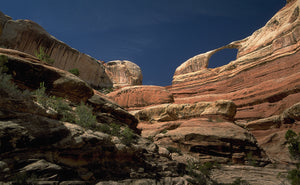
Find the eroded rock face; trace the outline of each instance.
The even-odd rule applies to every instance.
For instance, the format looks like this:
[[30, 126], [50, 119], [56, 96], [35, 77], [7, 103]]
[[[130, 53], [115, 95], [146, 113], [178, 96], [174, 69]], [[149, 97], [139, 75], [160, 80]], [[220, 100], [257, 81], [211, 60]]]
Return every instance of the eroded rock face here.
[[149, 107], [141, 110], [131, 112], [135, 117], [141, 121], [160, 121], [158, 122], [167, 121], [172, 121], [182, 119], [188, 119], [198, 117], [220, 116], [229, 120], [233, 120], [236, 112], [236, 105], [231, 101], [224, 100], [220, 100], [215, 102], [201, 102], [193, 104], [165, 104], [154, 106]]
[[201, 161], [217, 161], [221, 163], [233, 162], [234, 163], [244, 164], [248, 160], [247, 156], [250, 152], [258, 162], [262, 162], [261, 164], [267, 163], [268, 159], [264, 152], [259, 148], [254, 137], [245, 129], [236, 125], [232, 121], [236, 112], [236, 106], [232, 101], [220, 100], [222, 101], [210, 102], [201, 102], [193, 104], [166, 104], [153, 106], [136, 111], [131, 112], [141, 122], [137, 125], [142, 131], [142, 136], [147, 138], [152, 137], [156, 144], [160, 146], [169, 148], [171, 147], [176, 148], [184, 153], [191, 155], [199, 156]]
[[[46, 109], [32, 100], [34, 98], [18, 96], [0, 88], [0, 159], [0, 182], [22, 181], [21, 184], [30, 183], [32, 178], [35, 184], [45, 180], [49, 184], [97, 184], [108, 180], [133, 182], [138, 179], [147, 179], [152, 183], [158, 176], [166, 179], [161, 182], [176, 182], [180, 184], [185, 184], [186, 180], [179, 175], [185, 172], [185, 166], [169, 159], [169, 158], [159, 155], [157, 145], [150, 141], [142, 138], [138, 135], [134, 136], [130, 143], [124, 144], [119, 137], [110, 135], [102, 131], [95, 131], [84, 128], [78, 125], [57, 120], [55, 114], [49, 114]], [[128, 126], [134, 127], [136, 123], [132, 118], [124, 109], [100, 96], [96, 94], [87, 101], [94, 107], [94, 111], [98, 111], [97, 118], [109, 115], [114, 124], [121, 124], [132, 123]]]
[[[174, 94], [175, 103], [191, 103], [224, 99], [232, 100], [238, 106], [236, 119], [254, 120], [281, 114], [286, 109], [294, 104], [296, 99], [300, 99], [300, 62], [299, 44], [300, 46], [299, 8], [300, 0], [290, 2], [283, 8], [263, 27], [255, 32], [250, 36], [242, 40], [233, 42], [228, 45], [194, 57], [187, 61], [177, 68], [173, 78], [173, 85], [169, 88], [170, 92]], [[215, 52], [227, 48], [234, 48], [238, 49], [237, 59], [224, 66], [213, 69], [206, 68], [210, 58]]]
[[13, 50], [5, 49], [0, 49], [0, 55], [8, 56], [8, 62], [6, 65], [11, 73], [13, 78], [21, 87], [25, 87], [31, 89], [36, 89], [40, 87], [40, 83], [44, 82], [45, 87], [50, 94], [60, 97], [63, 97], [75, 102], [87, 101], [93, 94], [92, 88], [85, 82], [79, 78], [74, 75], [63, 70], [58, 69], [41, 62], [35, 58], [31, 56], [24, 53]]
[[111, 61], [105, 64], [105, 70], [109, 77], [112, 81], [114, 85], [114, 87], [130, 86], [135, 85], [142, 85], [143, 75], [142, 77], [142, 72], [139, 66], [132, 62], [124, 60], [124, 61], [117, 60], [115, 61]]
[[131, 86], [129, 87], [125, 87], [113, 92], [108, 94], [107, 96], [109, 97], [120, 105], [126, 108], [137, 109], [141, 109], [139, 108], [144, 107], [157, 104], [170, 103], [174, 102], [173, 96], [172, 95], [165, 87], [157, 86]]
[[110, 87], [113, 85], [112, 82], [105, 72], [105, 69], [103, 65], [95, 59], [72, 48], [61, 41], [58, 40], [45, 31], [41, 26], [34, 22], [29, 20], [13, 20], [1, 12], [0, 15], [0, 46], [6, 48], [12, 49], [24, 52], [29, 54], [33, 56], [37, 50], [41, 47], [45, 48], [45, 53], [49, 55], [55, 61], [53, 65], [56, 67], [67, 71], [75, 68], [79, 69], [80, 77], [85, 81], [91, 85], [95, 87]]

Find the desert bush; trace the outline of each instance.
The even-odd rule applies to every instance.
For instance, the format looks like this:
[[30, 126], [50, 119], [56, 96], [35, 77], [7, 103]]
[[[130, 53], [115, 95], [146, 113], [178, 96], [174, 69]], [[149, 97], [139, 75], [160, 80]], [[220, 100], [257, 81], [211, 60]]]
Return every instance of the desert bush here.
[[39, 50], [37, 51], [35, 51], [35, 56], [40, 60], [45, 62], [49, 64], [53, 64], [54, 62], [55, 61], [51, 58], [50, 57], [50, 56], [45, 53], [45, 49], [43, 47], [39, 47]]
[[121, 134], [121, 139], [122, 143], [126, 145], [130, 145], [134, 140], [135, 136], [134, 132], [128, 127], [127, 126], [122, 130], [121, 131], [120, 136]]
[[292, 185], [299, 185], [300, 183], [300, 165], [299, 161], [300, 157], [300, 133], [298, 133], [298, 135], [293, 131], [292, 130], [288, 130], [285, 135], [285, 138], [287, 142], [289, 151], [290, 154], [293, 159], [297, 160], [296, 169], [295, 169], [288, 171], [287, 179], [291, 182]]
[[6, 65], [8, 61], [8, 57], [3, 55], [0, 55], [0, 73], [7, 73], [8, 71], [8, 69]]
[[98, 131], [109, 134], [111, 133], [111, 127], [109, 125], [105, 124], [99, 124], [97, 127], [97, 131]]
[[71, 69], [68, 71], [76, 76], [79, 76], [80, 73], [78, 69], [76, 68], [72, 69]]
[[75, 120], [73, 111], [71, 107], [66, 101], [66, 100], [60, 97], [51, 96], [49, 101], [50, 107], [54, 109], [59, 114], [60, 118], [61, 121], [75, 123]]
[[18, 86], [13, 83], [11, 75], [5, 73], [9, 72], [8, 71], [8, 69], [6, 65], [8, 61], [8, 57], [4, 56], [5, 55], [0, 55], [0, 89], [1, 89], [8, 94], [14, 97], [21, 98], [27, 98], [31, 97], [31, 93], [27, 90], [21, 91], [18, 87]]
[[111, 122], [110, 127], [111, 127], [110, 134], [116, 136], [120, 137], [118, 136], [120, 136], [121, 126], [120, 124], [112, 123]]
[[41, 86], [32, 93], [35, 95], [36, 99], [36, 101], [44, 107], [47, 108], [49, 107], [49, 98], [46, 93], [46, 89], [43, 81], [42, 83], [41, 81], [40, 85]]
[[[207, 175], [203, 174], [199, 169], [199, 165], [201, 164], [196, 163], [193, 161], [188, 161], [188, 163], [186, 167], [187, 174], [191, 176], [192, 177], [194, 178], [189, 181], [193, 184], [201, 184], [205, 185], [208, 184], [208, 180], [206, 179], [208, 179]], [[208, 172], [205, 173], [208, 174]], [[210, 172], [209, 173], [210, 175]]]
[[249, 165], [253, 166], [255, 166], [253, 167], [258, 166], [258, 161], [254, 159], [253, 154], [253, 153], [251, 150], [248, 154], [247, 152], [246, 159], [249, 163]]
[[95, 129], [96, 127], [96, 116], [94, 115], [93, 114], [92, 108], [91, 108], [83, 103], [82, 101], [80, 105], [76, 107], [75, 112], [76, 116], [75, 121], [75, 123], [85, 128], [91, 129]]

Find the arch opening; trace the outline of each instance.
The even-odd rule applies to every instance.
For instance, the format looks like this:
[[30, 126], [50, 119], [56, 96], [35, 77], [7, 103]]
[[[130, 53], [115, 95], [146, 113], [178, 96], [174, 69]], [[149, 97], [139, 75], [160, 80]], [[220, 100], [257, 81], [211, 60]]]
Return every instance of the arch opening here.
[[238, 51], [238, 49], [232, 48], [225, 48], [215, 53], [210, 57], [209, 61], [208, 68], [215, 68], [226, 65], [227, 64], [234, 60], [236, 60]]

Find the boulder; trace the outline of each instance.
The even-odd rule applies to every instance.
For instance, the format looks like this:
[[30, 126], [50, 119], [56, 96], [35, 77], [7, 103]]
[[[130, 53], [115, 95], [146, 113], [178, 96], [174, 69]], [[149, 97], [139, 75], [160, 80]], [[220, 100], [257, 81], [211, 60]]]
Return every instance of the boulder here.
[[166, 103], [170, 103], [174, 102], [172, 94], [164, 87], [158, 86], [131, 86], [129, 87], [125, 87], [113, 92], [109, 93], [107, 96], [109, 97], [120, 105], [126, 108], [137, 109], [148, 106]]
[[270, 117], [252, 121], [247, 123], [245, 126], [248, 130], [266, 130], [274, 128], [279, 128], [281, 125], [281, 117], [278, 115], [277, 115]]
[[47, 91], [51, 94], [59, 97], [63, 97], [75, 102], [87, 101], [93, 94], [93, 89], [85, 82], [71, 73], [56, 68], [48, 65], [35, 59], [31, 56], [14, 50], [4, 49], [0, 49], [0, 55], [4, 55], [8, 57], [8, 62], [6, 65], [11, 73], [14, 80], [20, 87], [32, 89], [36, 89], [40, 87], [40, 83], [44, 82]]
[[[252, 159], [257, 161], [257, 165], [264, 165], [269, 162], [267, 157], [263, 150], [261, 150], [252, 134], [245, 129], [238, 126], [231, 122], [224, 120], [213, 121], [208, 119], [200, 118], [194, 118], [186, 120], [170, 121], [159, 123], [153, 123], [141, 122], [138, 127], [142, 130], [142, 137], [152, 137], [157, 145], [168, 148], [173, 153], [175, 152], [188, 154], [194, 156], [198, 156], [202, 162], [207, 161], [211, 162], [216, 161], [220, 163], [229, 163], [227, 162], [242, 164], [251, 162], [248, 156], [251, 155]], [[177, 148], [176, 150], [172, 148]]]
[[300, 121], [300, 103], [298, 103], [294, 105], [289, 108], [282, 113], [282, 122], [285, 123], [294, 123], [296, 121]]
[[45, 48], [45, 53], [51, 57], [54, 61], [53, 66], [67, 71], [71, 69], [78, 69], [80, 73], [80, 77], [89, 84], [95, 87], [112, 87], [112, 82], [105, 72], [105, 68], [102, 63], [93, 58], [74, 49], [69, 46], [51, 35], [45, 30], [41, 26], [34, 22], [29, 20], [13, 20], [1, 12], [0, 15], [0, 46], [6, 48], [12, 49], [24, 52], [31, 55], [35, 55], [35, 53], [41, 47]]
[[105, 66], [105, 70], [107, 74], [113, 83], [113, 86], [116, 87], [128, 86], [137, 85], [142, 85], [143, 75], [142, 77], [142, 72], [139, 66], [132, 62], [126, 60], [120, 61], [121, 60], [117, 60], [115, 61], [111, 61], [106, 63]]

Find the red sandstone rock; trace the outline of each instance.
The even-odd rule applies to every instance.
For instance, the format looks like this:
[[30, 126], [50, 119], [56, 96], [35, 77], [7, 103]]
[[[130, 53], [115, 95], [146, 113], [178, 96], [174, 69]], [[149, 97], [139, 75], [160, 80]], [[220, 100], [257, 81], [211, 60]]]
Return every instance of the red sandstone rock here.
[[120, 105], [126, 108], [131, 108], [131, 109], [143, 107], [151, 105], [167, 103], [171, 103], [174, 102], [172, 94], [165, 88], [164, 87], [156, 86], [131, 86], [129, 87], [125, 87], [113, 92], [108, 94], [107, 96], [109, 97]]
[[[213, 101], [223, 99], [232, 100], [238, 107], [236, 119], [243, 119], [254, 120], [280, 114], [287, 108], [296, 103], [300, 98], [300, 42], [299, 9], [300, 0], [289, 3], [282, 9], [262, 28], [258, 30], [245, 39], [239, 41], [233, 42], [228, 45], [206, 53], [197, 56], [189, 60], [178, 67], [174, 75], [172, 86], [167, 88], [173, 93], [175, 99], [175, 103], [191, 103], [205, 101]], [[210, 57], [216, 52], [225, 48], [238, 48], [238, 54], [237, 59], [224, 66], [213, 69], [206, 68]]]

